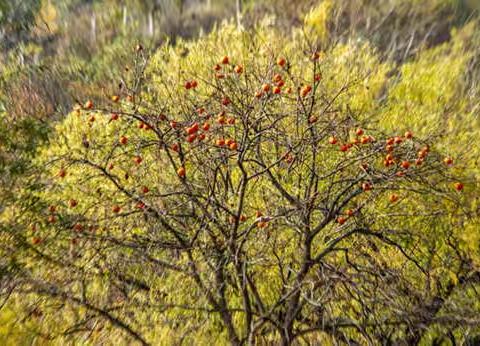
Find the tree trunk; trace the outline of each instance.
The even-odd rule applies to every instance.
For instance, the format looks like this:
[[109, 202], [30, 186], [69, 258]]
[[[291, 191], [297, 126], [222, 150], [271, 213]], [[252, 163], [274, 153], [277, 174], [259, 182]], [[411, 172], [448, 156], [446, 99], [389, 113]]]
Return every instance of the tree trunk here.
[[240, 30], [242, 23], [241, 25], [242, 13], [242, 9], [241, 0], [236, 0], [236, 12], [237, 26]]
[[281, 330], [281, 341], [280, 345], [283, 346], [288, 346], [292, 344], [293, 340], [292, 329], [291, 327], [288, 327]]
[[91, 22], [91, 39], [93, 43], [96, 41], [96, 17], [95, 13], [92, 13]]
[[148, 33], [150, 37], [153, 37], [154, 33], [154, 27], [153, 16], [153, 12], [151, 9], [148, 14]]
[[124, 5], [123, 8], [123, 26], [126, 27], [127, 23], [128, 16], [127, 11], [127, 6]]

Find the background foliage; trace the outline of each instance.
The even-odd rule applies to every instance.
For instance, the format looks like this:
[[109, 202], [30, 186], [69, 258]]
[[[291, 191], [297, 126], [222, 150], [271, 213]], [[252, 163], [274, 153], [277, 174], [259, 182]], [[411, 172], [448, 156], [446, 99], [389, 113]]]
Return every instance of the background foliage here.
[[[424, 258], [442, 285], [452, 282], [458, 288], [449, 298], [451, 311], [478, 311], [478, 283], [463, 288], [464, 273], [477, 273], [480, 268], [479, 179], [480, 81], [478, 2], [465, 0], [436, 0], [252, 1], [162, 1], [0, 0], [0, 236], [2, 295], [5, 299], [0, 312], [0, 337], [3, 344], [58, 343], [75, 340], [91, 344], [128, 343], [129, 337], [110, 324], [96, 323], [87, 333], [73, 333], [75, 323], [89, 317], [87, 310], [31, 291], [15, 292], [12, 283], [26, 275], [60, 283], [68, 274], [41, 258], [31, 243], [32, 237], [47, 237], [53, 229], [32, 230], [32, 221], [44, 218], [48, 206], [75, 194], [77, 199], [96, 200], [91, 195], [98, 185], [94, 179], [89, 182], [82, 195], [75, 189], [86, 171], [80, 170], [67, 178], [67, 188], [57, 189], [52, 179], [60, 167], [49, 165], [62, 155], [82, 150], [85, 132], [93, 144], [108, 143], [119, 130], [114, 128], [104, 132], [101, 118], [89, 129], [86, 116], [77, 117], [72, 108], [88, 99], [99, 105], [118, 91], [118, 85], [135, 67], [135, 46], [140, 43], [151, 58], [146, 68], [147, 88], [141, 92], [147, 102], [163, 99], [172, 91], [182, 93], [184, 76], [205, 76], [224, 54], [235, 56], [247, 66], [262, 62], [270, 52], [282, 52], [296, 69], [303, 64], [308, 44], [316, 44], [321, 52], [323, 83], [327, 97], [332, 98], [342, 85], [353, 84], [335, 101], [349, 108], [341, 110], [359, 117], [358, 121], [373, 121], [375, 127], [389, 133], [411, 130], [420, 137], [431, 138], [435, 148], [456, 160], [452, 172], [463, 177], [466, 188], [458, 204], [463, 208], [452, 216], [416, 225], [426, 238], [439, 241], [434, 247], [442, 250], [450, 236], [456, 241], [464, 263], [447, 254], [452, 262], [436, 264], [434, 258]], [[158, 344], [187, 341], [208, 344], [212, 339], [221, 344], [228, 340], [217, 316], [175, 311], [150, 315], [132, 310], [148, 340], [156, 340]], [[479, 337], [478, 321], [468, 325], [457, 325], [448, 330], [431, 326], [422, 336], [422, 344], [464, 342]], [[197, 297], [188, 288], [188, 283], [179, 288], [177, 277], [161, 280], [151, 273], [140, 275], [140, 267], [123, 268], [126, 273], [145, 279], [156, 293], [174, 291], [186, 302]], [[112, 287], [105, 287], [107, 280], [92, 280], [91, 295], [106, 301], [112, 299]], [[265, 201], [259, 201], [256, 208], [266, 208]], [[331, 339], [312, 339], [303, 342], [328, 341]], [[167, 89], [159, 82], [170, 80]], [[151, 176], [151, 180], [172, 178]], [[430, 207], [431, 201], [418, 202]]]

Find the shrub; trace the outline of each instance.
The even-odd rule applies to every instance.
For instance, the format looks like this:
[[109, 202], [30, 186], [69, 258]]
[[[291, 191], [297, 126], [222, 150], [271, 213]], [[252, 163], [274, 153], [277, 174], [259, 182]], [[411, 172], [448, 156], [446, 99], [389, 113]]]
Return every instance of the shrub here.
[[[437, 136], [419, 128], [412, 132], [395, 117], [418, 91], [407, 83], [424, 78], [441, 78], [431, 71], [447, 65], [455, 76], [461, 75], [469, 55], [453, 58], [454, 64], [444, 64], [442, 47], [419, 56], [414, 74], [406, 64], [400, 81], [392, 83], [388, 77], [394, 67], [365, 41], [347, 42], [319, 50], [322, 38], [297, 30], [285, 37], [269, 27], [259, 27], [249, 33], [227, 25], [200, 40], [163, 46], [152, 56], [138, 47], [134, 66], [125, 78], [118, 101], [86, 103], [58, 124], [48, 146], [41, 150], [35, 164], [41, 172], [41, 188], [33, 193], [34, 206], [21, 216], [9, 209], [5, 214], [21, 225], [13, 230], [2, 229], [2, 236], [19, 261], [8, 273], [17, 289], [64, 302], [69, 310], [57, 315], [41, 304], [49, 321], [61, 319], [75, 326], [59, 334], [68, 339], [68, 334], [87, 330], [98, 343], [115, 329], [121, 330], [120, 338], [132, 338], [141, 343], [189, 340], [196, 343], [291, 342], [417, 343], [451, 334], [458, 338], [478, 325], [474, 288], [478, 283], [478, 254], [471, 247], [469, 233], [479, 222], [471, 215], [475, 181], [454, 167], [463, 163], [456, 157], [445, 161], [445, 147]], [[421, 94], [433, 104], [425, 110], [419, 102], [408, 104], [410, 117], [423, 114], [436, 103], [452, 101], [448, 92], [435, 97], [438, 87], [455, 88], [448, 77]], [[56, 335], [58, 329], [50, 322], [44, 331]]]

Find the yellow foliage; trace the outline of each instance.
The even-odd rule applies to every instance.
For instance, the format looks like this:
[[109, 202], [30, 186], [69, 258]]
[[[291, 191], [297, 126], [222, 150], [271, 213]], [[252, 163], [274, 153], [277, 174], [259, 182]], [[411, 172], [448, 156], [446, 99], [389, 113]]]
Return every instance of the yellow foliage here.
[[332, 0], [323, 0], [318, 6], [311, 9], [309, 13], [305, 16], [304, 20], [305, 28], [311, 32], [311, 33], [316, 34], [319, 39], [324, 42], [328, 40], [329, 36], [328, 23], [331, 18], [331, 14], [334, 7]]
[[38, 35], [52, 35], [58, 31], [57, 16], [57, 10], [55, 6], [51, 0], [41, 0], [41, 7], [36, 19], [36, 30]]
[[[157, 50], [147, 65], [146, 74], [148, 85], [140, 95], [146, 103], [165, 102], [171, 116], [182, 120], [192, 111], [188, 92], [184, 88], [185, 81], [198, 77], [199, 86], [194, 92], [201, 96], [213, 94], [219, 87], [212, 82], [213, 68], [226, 54], [236, 65], [242, 65], [245, 72], [255, 71], [257, 80], [252, 81], [236, 76], [230, 80], [237, 85], [249, 85], [252, 93], [264, 83], [270, 81], [277, 57], [284, 57], [290, 65], [288, 73], [299, 77], [286, 82], [294, 90], [312, 82], [316, 75], [321, 75], [316, 91], [323, 100], [333, 100], [323, 112], [334, 119], [339, 114], [346, 114], [353, 125], [367, 119], [373, 119], [379, 127], [389, 133], [401, 133], [410, 129], [420, 138], [439, 132], [448, 134], [439, 137], [437, 146], [456, 157], [477, 137], [480, 124], [473, 117], [475, 111], [461, 89], [469, 63], [474, 55], [468, 44], [477, 28], [473, 23], [452, 34], [452, 40], [440, 46], [420, 50], [417, 56], [397, 69], [394, 62], [383, 59], [368, 41], [351, 39], [324, 50], [317, 65], [312, 64], [308, 51], [312, 35], [325, 43], [329, 38], [329, 22], [334, 6], [333, 0], [324, 0], [305, 17], [307, 37], [301, 29], [294, 30], [290, 36], [283, 36], [269, 27], [259, 26], [253, 32], [239, 31], [233, 24], [227, 24], [197, 41], [178, 40], [175, 45], [165, 44]], [[130, 210], [129, 199], [119, 193], [117, 187], [89, 167], [77, 164], [85, 158], [96, 164], [128, 156], [129, 160], [118, 160], [109, 172], [134, 194], [138, 191], [135, 180], [123, 178], [127, 175], [141, 178], [142, 184], [155, 187], [159, 194], [174, 191], [177, 186], [176, 171], [165, 164], [167, 157], [164, 151], [150, 150], [142, 145], [156, 138], [153, 133], [138, 130], [133, 121], [111, 121], [109, 112], [71, 112], [57, 125], [48, 146], [40, 148], [34, 163], [43, 170], [42, 177], [49, 188], [34, 194], [44, 205], [55, 204], [64, 209], [71, 195], [82, 202], [76, 209], [85, 219], [96, 219], [104, 234], [130, 241], [146, 235], [152, 225], [140, 217], [118, 221], [109, 219], [110, 205], [114, 202]], [[453, 263], [450, 267], [441, 261], [451, 255], [445, 243], [447, 235], [459, 240], [463, 249], [473, 257], [473, 265], [479, 266], [478, 233], [478, 217], [462, 221], [462, 227], [452, 227], [447, 217], [422, 217], [423, 210], [433, 205], [437, 209], [426, 212], [455, 211], [455, 202], [437, 202], [437, 196], [416, 197], [402, 196], [397, 209], [399, 215], [419, 213], [410, 219], [398, 218], [398, 226], [407, 229], [418, 242], [414, 251], [436, 250], [439, 258], [424, 256], [418, 261], [431, 269], [432, 280], [442, 285], [446, 282], [459, 283]], [[258, 261], [249, 265], [258, 283], [258, 294], [266, 304], [273, 304], [282, 294], [279, 269], [274, 264], [276, 254], [292, 260], [288, 270], [297, 270], [299, 253], [298, 244], [299, 236], [294, 227], [284, 225], [270, 230], [253, 230], [253, 236], [245, 245], [245, 252]], [[151, 314], [141, 311], [135, 316], [138, 321], [149, 320], [156, 328], [139, 327], [147, 338], [163, 344], [182, 342], [178, 336], [188, 331], [185, 342], [202, 345], [226, 343], [228, 338], [217, 314], [210, 314], [208, 323], [204, 325], [205, 313], [172, 308], [166, 312]], [[158, 303], [158, 296], [165, 304], [208, 306], [207, 301], [193, 281], [176, 272], [160, 272], [138, 264], [122, 269], [127, 273], [145, 280], [152, 289], [147, 293], [134, 296], [139, 302]], [[367, 242], [359, 235], [344, 246], [369, 258], [356, 260], [363, 265], [384, 264], [392, 271], [400, 272], [413, 289], [422, 289], [425, 281], [419, 269], [397, 248], [373, 241]], [[256, 210], [269, 210], [282, 203], [270, 185], [261, 182], [245, 191], [249, 198], [245, 208], [251, 215]], [[389, 212], [390, 203], [379, 192], [381, 199], [363, 207], [363, 212], [380, 211], [374, 225], [380, 229], [392, 223], [396, 217]], [[338, 163], [338, 149], [325, 149], [319, 144], [317, 171], [327, 171]], [[353, 315], [362, 307], [357, 301], [335, 301], [326, 307], [336, 316]], [[326, 248], [331, 237], [340, 231], [336, 224], [324, 228], [324, 233], [315, 240], [314, 256]], [[108, 278], [89, 281], [92, 299], [105, 300], [108, 289]], [[281, 180], [292, 195], [298, 195], [303, 191], [287, 173]], [[55, 9], [49, 1], [43, 1], [42, 15], [54, 24], [56, 16]], [[279, 119], [278, 126], [285, 130], [287, 142], [296, 136], [294, 124]], [[342, 252], [331, 256], [332, 263], [346, 271], [350, 270]], [[242, 299], [236, 292], [228, 291], [230, 309], [241, 308]], [[476, 148], [463, 156], [465, 163], [473, 169], [480, 150]], [[29, 214], [21, 215], [8, 208], [1, 218], [9, 219], [43, 217]], [[232, 184], [238, 183], [242, 173], [230, 162], [224, 165], [232, 170]], [[267, 161], [277, 159], [275, 144], [264, 144], [269, 154]], [[121, 136], [127, 136], [135, 145], [128, 149], [117, 144]], [[192, 182], [200, 173], [187, 162], [186, 169]], [[60, 183], [52, 183], [65, 164], [68, 174]], [[236, 313], [233, 321], [238, 328], [244, 325], [243, 313]], [[272, 105], [292, 114], [295, 110], [287, 103]], [[130, 159], [135, 155], [141, 155], [144, 162], [139, 168]], [[54, 227], [43, 224], [41, 231], [52, 237]], [[153, 254], [160, 259], [168, 259], [169, 252], [159, 251]], [[39, 273], [45, 270], [30, 262], [26, 266]], [[189, 258], [180, 256], [176, 260], [181, 264], [189, 264]], [[276, 242], [273, 247], [267, 242], [273, 230]], [[319, 191], [326, 191], [328, 187], [326, 182], [319, 182]], [[209, 239], [200, 234], [198, 241], [208, 245]], [[133, 250], [120, 253], [124, 257], [135, 256]], [[202, 263], [203, 275], [208, 275], [208, 263]], [[52, 267], [50, 276], [59, 275], [58, 269]], [[131, 110], [131, 105], [122, 104], [123, 110]], [[320, 335], [316, 341], [330, 342]], [[0, 316], [10, 320], [11, 315], [6, 313]], [[193, 233], [198, 225], [188, 225]], [[279, 177], [282, 171], [271, 168]], [[228, 273], [235, 271], [229, 267], [224, 270]], [[61, 161], [67, 155], [70, 162]], [[230, 198], [235, 202], [235, 193]], [[139, 113], [148, 111], [140, 108]]]

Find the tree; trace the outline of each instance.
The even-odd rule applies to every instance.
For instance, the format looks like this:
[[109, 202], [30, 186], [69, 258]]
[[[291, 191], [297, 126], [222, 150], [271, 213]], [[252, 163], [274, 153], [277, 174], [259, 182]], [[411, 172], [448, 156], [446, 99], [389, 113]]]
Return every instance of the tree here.
[[296, 32], [289, 38], [280, 39], [273, 30], [259, 28], [256, 34], [237, 32], [234, 27], [227, 27], [196, 43], [161, 48], [151, 59], [140, 45], [118, 93], [102, 106], [88, 101], [57, 126], [55, 135], [36, 161], [43, 188], [35, 197], [34, 207], [17, 215], [19, 224], [30, 223], [30, 229], [3, 230], [6, 275], [19, 294], [34, 292], [76, 306], [72, 326], [62, 333], [94, 331], [106, 321], [143, 345], [156, 340], [152, 326], [178, 331], [181, 337], [206, 338], [216, 332], [232, 344], [279, 342], [285, 346], [301, 340], [324, 342], [335, 340], [351, 344], [402, 342], [412, 345], [440, 327], [439, 338], [464, 326], [476, 327], [479, 323], [473, 288], [480, 278], [461, 237], [461, 226], [471, 185], [450, 167], [458, 162], [437, 151], [435, 135], [419, 138], [407, 129], [386, 133], [375, 101], [387, 69], [366, 45], [340, 46], [329, 51], [318, 51], [313, 39]]
[[19, 41], [23, 40], [27, 38], [31, 28], [35, 25], [35, 17], [41, 6], [40, 0], [34, 0], [10, 1], [0, 0], [0, 37], [2, 40], [2, 49], [8, 49], [15, 45]]

